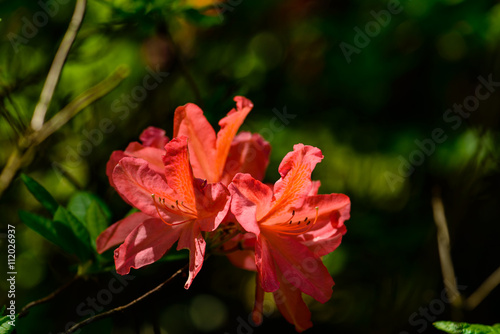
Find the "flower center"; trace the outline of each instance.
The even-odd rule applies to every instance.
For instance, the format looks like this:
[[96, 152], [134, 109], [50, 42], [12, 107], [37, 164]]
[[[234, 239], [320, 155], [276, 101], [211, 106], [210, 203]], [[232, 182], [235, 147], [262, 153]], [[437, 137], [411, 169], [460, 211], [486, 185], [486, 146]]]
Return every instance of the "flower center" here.
[[[157, 212], [160, 219], [166, 224], [172, 226], [180, 225], [190, 221], [197, 217], [197, 213], [192, 209], [186, 206], [181, 200], [180, 205], [178, 200], [175, 201], [175, 206], [172, 204], [166, 203], [165, 198], [160, 197], [153, 194], [151, 196]], [[164, 210], [165, 210], [176, 215], [185, 216], [191, 216], [190, 218], [184, 221], [179, 222], [175, 223], [170, 223], [164, 220], [159, 210], [159, 206]]]
[[268, 227], [273, 229], [277, 232], [282, 234], [291, 235], [299, 235], [308, 232], [313, 226], [317, 221], [319, 214], [319, 207], [315, 207], [316, 213], [314, 221], [313, 221], [306, 217], [302, 220], [297, 220], [299, 221], [294, 220], [295, 214], [295, 210], [292, 211], [292, 215], [288, 220], [284, 222], [271, 225], [268, 225]]

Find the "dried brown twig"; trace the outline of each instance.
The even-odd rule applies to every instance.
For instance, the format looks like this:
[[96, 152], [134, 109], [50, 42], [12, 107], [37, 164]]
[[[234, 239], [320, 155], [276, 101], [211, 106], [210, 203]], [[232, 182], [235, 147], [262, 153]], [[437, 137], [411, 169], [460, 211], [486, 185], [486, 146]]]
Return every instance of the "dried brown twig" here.
[[63, 67], [71, 47], [80, 28], [86, 9], [87, 0], [77, 0], [71, 21], [56, 54], [41, 93], [40, 99], [35, 108], [31, 122], [31, 127], [26, 134], [19, 138], [18, 146], [14, 147], [0, 175], [0, 197], [8, 187], [19, 170], [33, 154], [34, 148], [65, 124], [79, 112], [91, 103], [104, 96], [117, 86], [128, 74], [128, 69], [123, 66], [119, 66], [109, 77], [83, 93], [53, 116], [49, 121], [44, 122], [46, 112], [51, 101]]
[[450, 239], [443, 203], [439, 189], [435, 189], [432, 201], [432, 206], [434, 219], [437, 229], [437, 234], [438, 248], [444, 284], [447, 291], [448, 297], [452, 302], [452, 305], [456, 306], [460, 306], [461, 302], [460, 293], [457, 287], [453, 263], [451, 258]]
[[88, 318], [76, 324], [66, 331], [65, 334], [69, 334], [72, 333], [78, 329], [98, 320], [111, 316], [115, 314], [123, 311], [133, 306], [149, 296], [154, 293], [158, 291], [173, 280], [174, 278], [183, 273], [189, 268], [189, 263], [176, 272], [165, 281], [136, 299], [125, 305], [121, 306], [115, 308]]
[[12, 181], [18, 170], [22, 167], [24, 163], [31, 155], [34, 148], [65, 124], [79, 112], [89, 105], [107, 94], [119, 84], [128, 74], [128, 69], [123, 66], [119, 66], [109, 77], [83, 93], [65, 107], [44, 124], [41, 129], [26, 135], [20, 138], [18, 146], [13, 148], [6, 165], [0, 175], [0, 197]]
[[432, 204], [434, 219], [437, 229], [438, 247], [444, 284], [448, 294], [448, 297], [454, 306], [458, 308], [463, 308], [471, 310], [478, 306], [489, 294], [493, 289], [500, 285], [500, 267], [495, 270], [477, 289], [477, 290], [464, 300], [461, 298], [460, 293], [457, 288], [454, 269], [450, 251], [450, 238], [445, 214], [444, 207], [439, 189], [436, 189], [432, 200]]
[[35, 131], [39, 130], [43, 127], [46, 112], [51, 101], [63, 67], [68, 54], [79, 30], [85, 14], [87, 0], [77, 0], [74, 12], [68, 28], [56, 53], [41, 93], [39, 101], [36, 106], [31, 121], [31, 128]]

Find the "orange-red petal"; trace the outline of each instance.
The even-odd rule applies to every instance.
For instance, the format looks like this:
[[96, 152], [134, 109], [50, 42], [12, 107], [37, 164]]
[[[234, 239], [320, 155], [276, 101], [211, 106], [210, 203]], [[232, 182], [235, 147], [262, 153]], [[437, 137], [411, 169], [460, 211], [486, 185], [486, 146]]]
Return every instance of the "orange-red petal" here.
[[188, 249], [190, 258], [189, 265], [189, 275], [184, 287], [188, 289], [192, 283], [195, 277], [201, 269], [205, 255], [206, 242], [205, 241], [201, 234], [198, 224], [194, 223], [188, 228], [184, 228], [179, 238], [178, 243], [177, 250]]
[[[161, 218], [172, 223], [180, 222], [186, 219], [186, 215], [181, 212], [176, 212], [179, 210], [167, 210], [154, 201], [161, 198], [165, 200], [165, 207], [175, 206], [175, 197], [176, 193], [169, 187], [165, 180], [163, 175], [157, 173], [151, 169], [147, 161], [135, 158], [126, 157], [121, 159], [119, 163], [115, 168], [113, 172], [113, 180], [119, 194], [129, 203], [147, 215], [160, 218], [159, 214], [161, 214]], [[156, 199], [151, 198], [153, 193]]]
[[239, 223], [246, 231], [259, 235], [260, 229], [258, 222], [259, 218], [267, 213], [273, 196], [271, 188], [259, 181], [254, 179], [251, 175], [238, 173], [229, 186], [229, 190], [231, 194], [231, 213], [235, 216]]
[[209, 183], [217, 182], [219, 177], [215, 169], [216, 149], [216, 136], [213, 128], [203, 114], [203, 111], [195, 104], [189, 103], [184, 106], [178, 107], [175, 112], [174, 119], [174, 137], [185, 136], [189, 138], [190, 159], [194, 174], [197, 178], [207, 179]]
[[152, 217], [140, 212], [135, 212], [110, 226], [100, 234], [96, 240], [97, 252], [100, 254], [109, 249], [119, 244], [123, 243], [127, 236], [139, 225], [146, 220]]
[[193, 182], [194, 178], [189, 159], [188, 150], [187, 137], [182, 136], [172, 139], [169, 143], [165, 145], [165, 154], [163, 158], [165, 177], [170, 188], [174, 190], [175, 194], [175, 199], [179, 202], [184, 203], [182, 204], [196, 213], [196, 204], [194, 192], [194, 186]]
[[273, 293], [276, 305], [287, 321], [294, 325], [297, 332], [302, 332], [311, 327], [312, 327], [311, 317], [311, 313], [302, 298], [301, 291], [294, 286], [288, 283], [285, 279], [280, 280], [280, 289], [274, 292]]
[[234, 138], [238, 130], [246, 117], [253, 107], [253, 105], [251, 101], [241, 96], [237, 96], [233, 99], [238, 103], [236, 109], [233, 109], [223, 118], [219, 122], [220, 129], [217, 135], [216, 148], [216, 154], [215, 167], [218, 178], [218, 182], [223, 173], [227, 158]]
[[274, 189], [274, 195], [275, 199], [270, 210], [265, 216], [261, 218], [261, 223], [271, 223], [282, 222], [292, 209], [300, 207], [306, 195], [310, 193], [312, 187], [311, 174], [317, 163], [321, 161], [323, 157], [322, 153], [318, 148], [301, 144], [294, 145], [294, 151], [287, 154], [279, 166], [279, 170], [281, 177], [275, 184]]
[[254, 178], [261, 181], [264, 178], [269, 161], [270, 147], [269, 143], [262, 138], [259, 134], [252, 134], [248, 132], [241, 132], [234, 138], [228, 155], [220, 181], [224, 184], [229, 184], [233, 178], [238, 173], [248, 173]]
[[122, 245], [114, 253], [116, 272], [124, 276], [129, 273], [131, 268], [139, 268], [152, 263], [160, 259], [172, 246], [177, 240], [183, 228], [182, 225], [174, 227], [166, 225], [159, 218], [152, 218], [146, 220], [132, 231], [127, 237]]

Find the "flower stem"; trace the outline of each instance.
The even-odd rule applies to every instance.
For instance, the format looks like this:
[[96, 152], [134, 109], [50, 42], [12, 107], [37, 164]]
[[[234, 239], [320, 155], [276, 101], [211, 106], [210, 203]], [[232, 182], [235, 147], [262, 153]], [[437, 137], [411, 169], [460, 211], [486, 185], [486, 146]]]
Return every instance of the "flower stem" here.
[[20, 318], [28, 314], [29, 309], [35, 306], [46, 302], [51, 300], [57, 296], [63, 291], [65, 290], [80, 278], [80, 276], [75, 276], [75, 277], [65, 284], [50, 294], [38, 300], [33, 301], [24, 306], [19, 313], [18, 317]]
[[76, 324], [66, 331], [65, 334], [69, 334], [72, 333], [78, 329], [98, 320], [111, 316], [119, 312], [121, 312], [133, 306], [147, 297], [152, 294], [158, 291], [166, 285], [176, 277], [184, 272], [189, 268], [189, 264], [187, 264], [182, 268], [180, 269], [171, 276], [165, 281], [154, 288], [126, 305], [120, 306], [102, 313], [96, 315], [92, 317], [88, 318], [81, 322]]

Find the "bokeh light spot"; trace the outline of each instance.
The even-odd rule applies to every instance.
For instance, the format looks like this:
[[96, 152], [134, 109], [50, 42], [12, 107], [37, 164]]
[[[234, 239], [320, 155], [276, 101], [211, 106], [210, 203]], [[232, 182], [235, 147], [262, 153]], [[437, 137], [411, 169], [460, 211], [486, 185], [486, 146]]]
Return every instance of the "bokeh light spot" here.
[[449, 61], [456, 61], [462, 59], [466, 52], [466, 44], [461, 34], [456, 31], [452, 31], [439, 37], [436, 42], [436, 46], [441, 57]]
[[202, 331], [208, 332], [216, 330], [222, 326], [226, 321], [228, 312], [225, 305], [220, 300], [213, 296], [209, 295], [198, 295], [193, 299], [189, 309], [189, 314], [195, 327]]

